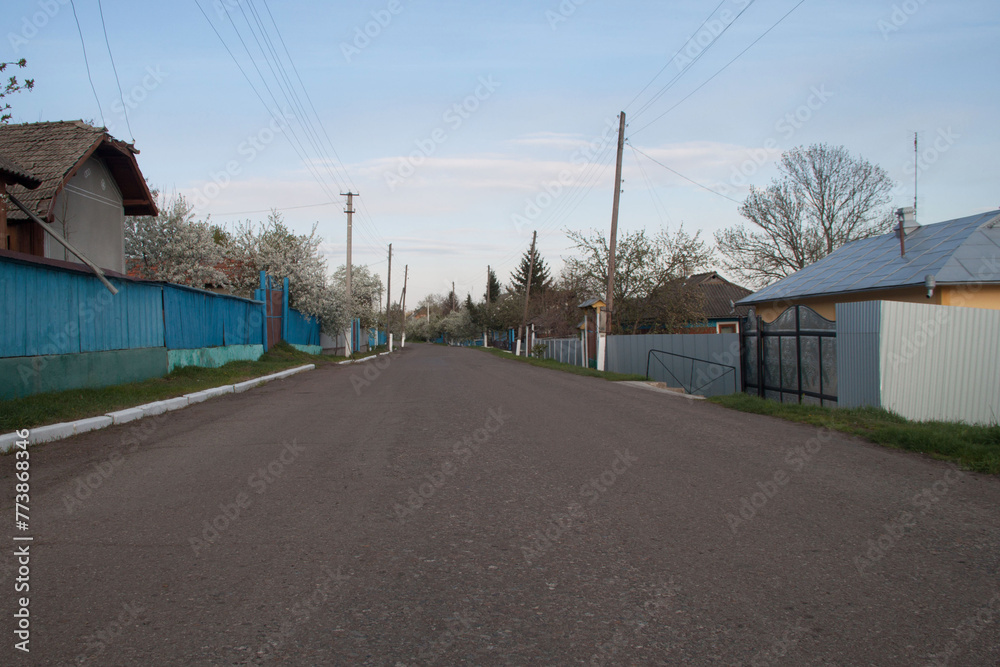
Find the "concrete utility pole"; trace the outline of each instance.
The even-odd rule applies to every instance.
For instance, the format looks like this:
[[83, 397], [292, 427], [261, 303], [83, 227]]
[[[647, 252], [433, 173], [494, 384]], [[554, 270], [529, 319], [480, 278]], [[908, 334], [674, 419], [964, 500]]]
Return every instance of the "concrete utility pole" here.
[[490, 288], [491, 268], [488, 264], [487, 278], [486, 285], [486, 303], [488, 307], [490, 303]]
[[527, 348], [527, 322], [531, 283], [533, 274], [533, 268], [535, 261], [535, 250], [537, 231], [534, 230], [530, 253], [529, 271], [527, 277], [523, 320], [522, 324], [523, 336], [522, 340], [525, 342], [525, 356], [529, 356]]
[[392, 245], [390, 242], [388, 252], [388, 262], [387, 277], [386, 298], [387, 302], [386, 307], [386, 330], [388, 351], [392, 352], [392, 343], [390, 329], [391, 294], [391, 271], [392, 249]]
[[[346, 276], [345, 285], [346, 299], [350, 314], [351, 310], [350, 306], [353, 302], [352, 297], [352, 217], [354, 212], [353, 205], [353, 197], [358, 195], [349, 191], [350, 192], [340, 194], [347, 197], [347, 206], [345, 210], [347, 217], [346, 268]], [[346, 351], [348, 357], [352, 354], [354, 348], [353, 333], [353, 317], [349, 317], [349, 327], [345, 337], [346, 343]]]
[[454, 311], [456, 307], [456, 300], [457, 296], [455, 293], [455, 285], [454, 280], [452, 284], [451, 299], [451, 311]]
[[611, 229], [609, 242], [608, 281], [606, 299], [606, 311], [609, 321], [606, 325], [606, 330], [610, 328], [610, 318], [614, 308], [613, 297], [615, 282], [615, 261], [617, 229], [621, 188], [622, 166], [626, 112], [622, 111], [620, 115], [620, 122], [618, 139], [615, 184]]
[[406, 292], [408, 277], [408, 265], [405, 265], [404, 272], [404, 283], [401, 300], [402, 306], [402, 319], [401, 342], [401, 347], [405, 347], [406, 309], [405, 310], [406, 296]]

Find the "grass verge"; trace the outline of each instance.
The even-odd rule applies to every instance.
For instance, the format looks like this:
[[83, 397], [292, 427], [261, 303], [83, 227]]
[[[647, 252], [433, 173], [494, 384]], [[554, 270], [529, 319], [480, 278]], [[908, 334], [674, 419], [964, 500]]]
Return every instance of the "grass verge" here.
[[767, 415], [827, 428], [863, 438], [874, 443], [889, 447], [926, 454], [934, 458], [953, 462], [969, 470], [991, 474], [1000, 474], [1000, 424], [978, 426], [951, 422], [913, 422], [883, 409], [869, 408], [832, 408], [808, 405], [784, 404], [745, 394], [736, 394], [707, 399], [725, 407], [751, 413]]
[[583, 376], [596, 377], [611, 381], [644, 381], [648, 379], [643, 375], [616, 373], [597, 370], [560, 362], [554, 360], [515, 356], [508, 352], [494, 348], [485, 348], [477, 346], [473, 348], [495, 355], [493, 356], [529, 364], [534, 366], [567, 372]]
[[217, 368], [186, 367], [178, 369], [164, 377], [133, 383], [101, 388], [89, 388], [39, 394], [0, 402], [0, 433], [103, 415], [110, 412], [224, 385], [243, 381], [311, 363], [318, 365], [329, 363], [333, 358], [305, 353], [283, 342], [273, 347], [257, 361], [236, 361]]

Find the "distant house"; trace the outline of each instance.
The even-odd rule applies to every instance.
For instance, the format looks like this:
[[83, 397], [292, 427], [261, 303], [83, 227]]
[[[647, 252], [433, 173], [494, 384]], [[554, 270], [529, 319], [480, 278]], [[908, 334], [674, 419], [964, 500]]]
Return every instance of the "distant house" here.
[[[131, 145], [115, 139], [103, 128], [95, 128], [81, 121], [60, 121], [24, 124], [0, 125], [0, 154], [38, 184], [33, 190], [24, 181], [8, 181], [8, 190], [98, 266], [120, 273], [125, 273], [124, 248], [124, 216], [157, 215], [157, 208], [136, 161], [137, 150]], [[8, 250], [47, 258], [74, 262], [79, 261], [28, 218], [22, 211], [8, 202], [5, 222], [0, 231], [0, 249]]]
[[684, 282], [684, 286], [694, 288], [702, 295], [704, 313], [707, 324], [700, 324], [683, 331], [687, 333], [740, 333], [740, 320], [749, 312], [749, 306], [736, 306], [737, 302], [751, 294], [750, 290], [729, 281], [713, 271], [690, 276]]
[[928, 225], [905, 225], [887, 234], [846, 244], [821, 260], [738, 301], [737, 306], [753, 306], [765, 322], [771, 322], [791, 305], [806, 305], [827, 319], [835, 320], [835, 304], [840, 303], [881, 300], [971, 307], [1000, 310], [1000, 212], [993, 211]]

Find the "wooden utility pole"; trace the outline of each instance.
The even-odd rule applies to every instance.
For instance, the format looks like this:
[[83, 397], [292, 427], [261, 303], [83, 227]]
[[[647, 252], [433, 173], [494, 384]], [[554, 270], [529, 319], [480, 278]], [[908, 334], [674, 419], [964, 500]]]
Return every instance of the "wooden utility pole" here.
[[392, 244], [389, 242], [388, 257], [387, 284], [386, 291], [387, 298], [386, 311], [386, 335], [387, 349], [389, 349], [390, 323], [391, 299], [391, 271], [392, 249]]
[[347, 206], [345, 210], [347, 217], [346, 267], [345, 291], [349, 315], [349, 327], [346, 339], [347, 344], [346, 349], [347, 356], [351, 355], [356, 345], [352, 339], [353, 333], [352, 283], [352, 217], [354, 212], [353, 205], [353, 197], [358, 194], [350, 192], [340, 194], [347, 197]]
[[531, 283], [533, 274], [533, 268], [535, 260], [535, 250], [537, 231], [534, 230], [530, 253], [529, 271], [527, 277], [523, 319], [522, 328], [524, 335], [521, 339], [525, 345], [525, 356], [528, 356], [526, 334], [527, 336], [527, 322]]
[[401, 297], [402, 311], [401, 346], [405, 345], [406, 312], [405, 308], [407, 283], [408, 279], [408, 265], [405, 265], [404, 272], [404, 284]]
[[613, 207], [610, 238], [609, 243], [608, 278], [607, 290], [605, 302], [608, 321], [605, 328], [610, 330], [610, 318], [614, 306], [615, 264], [616, 242], [621, 186], [623, 148], [624, 144], [625, 120], [626, 116], [623, 110], [620, 115], [620, 122], [617, 149], [617, 155], [615, 185], [613, 200]]

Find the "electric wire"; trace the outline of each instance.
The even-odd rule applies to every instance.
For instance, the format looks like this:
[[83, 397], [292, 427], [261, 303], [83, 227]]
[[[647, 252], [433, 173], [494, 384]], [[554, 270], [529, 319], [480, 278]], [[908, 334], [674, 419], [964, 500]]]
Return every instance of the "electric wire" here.
[[730, 201], [739, 204], [740, 202], [706, 186], [686, 176], [650, 156], [644, 152], [636, 148], [630, 143], [629, 146], [635, 151], [655, 163], [685, 180], [705, 190]]
[[106, 122], [101, 105], [100, 100], [95, 87], [92, 76], [86, 49], [85, 42], [75, 6], [75, 0], [71, 0], [71, 6], [80, 39], [86, 68], [90, 85], [96, 101], [101, 118], [103, 127], [106, 127]]
[[100, 16], [106, 44], [111, 62], [114, 75], [122, 104], [123, 113], [132, 143], [134, 144], [135, 140], [128, 116], [128, 109], [125, 103], [122, 89], [114, 58], [110, 44], [107, 31], [106, 24], [103, 12], [102, 1], [98, 0], [98, 4]]
[[645, 125], [634, 131], [630, 134], [634, 135], [640, 132], [664, 117], [697, 92], [725, 70], [760, 41], [807, 0], [800, 0], [794, 6], [773, 24], [769, 28], [701, 84], [682, 98], [672, 106]]

